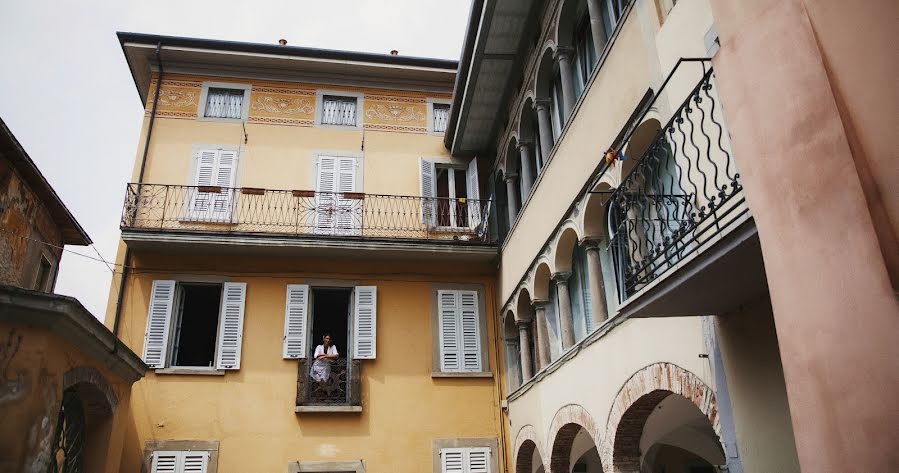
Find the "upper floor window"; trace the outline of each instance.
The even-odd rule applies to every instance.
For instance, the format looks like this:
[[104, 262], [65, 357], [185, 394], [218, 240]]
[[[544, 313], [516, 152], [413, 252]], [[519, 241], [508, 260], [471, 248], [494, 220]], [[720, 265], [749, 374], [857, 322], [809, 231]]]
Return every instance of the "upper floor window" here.
[[441, 104], [435, 103], [433, 106], [433, 131], [439, 133], [444, 133], [447, 128], [447, 123], [449, 118], [450, 106], [449, 104]]
[[348, 126], [357, 126], [357, 97], [352, 97], [329, 95], [324, 95], [322, 99], [321, 118], [321, 124]]
[[476, 157], [466, 165], [449, 162], [438, 162], [434, 160], [422, 158], [420, 162], [420, 171], [422, 223], [430, 227], [447, 227], [455, 229], [463, 229], [478, 230], [486, 212], [482, 205], [479, 194], [479, 182]]
[[250, 87], [249, 85], [228, 84], [220, 83], [204, 83], [198, 113], [199, 119], [214, 120], [243, 120], [247, 118]]
[[206, 473], [209, 467], [210, 459], [210, 454], [206, 451], [154, 451], [152, 455], [151, 473]]
[[605, 26], [606, 35], [610, 36], [614, 30], [630, 0], [603, 0], [601, 6], [604, 26]]
[[441, 469], [441, 473], [490, 473], [491, 469], [491, 449], [486, 447], [479, 447], [477, 448], [444, 448], [439, 450]]
[[439, 372], [446, 373], [481, 373], [485, 371], [484, 354], [485, 349], [482, 335], [484, 332], [482, 320], [480, 316], [481, 307], [480, 296], [478, 290], [437, 290], [437, 327], [439, 350]]
[[45, 255], [42, 254], [40, 260], [37, 273], [33, 287], [36, 291], [52, 292], [54, 284], [54, 266], [50, 259]]
[[575, 62], [576, 76], [575, 81], [576, 91], [579, 96], [582, 93], [597, 61], [597, 54], [592, 37], [589, 15], [585, 13], [581, 18], [575, 31], [574, 43], [575, 51]]

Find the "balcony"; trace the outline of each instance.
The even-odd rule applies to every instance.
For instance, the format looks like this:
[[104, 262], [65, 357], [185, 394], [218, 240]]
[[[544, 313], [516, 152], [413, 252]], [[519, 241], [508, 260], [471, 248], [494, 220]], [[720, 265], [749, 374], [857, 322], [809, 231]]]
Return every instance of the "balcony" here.
[[608, 210], [610, 239], [608, 248], [614, 262], [621, 313], [631, 316], [669, 316], [726, 313], [763, 295], [767, 289], [757, 231], [744, 195], [740, 177], [732, 153], [720, 103], [716, 95], [713, 70], [709, 67], [666, 123], [656, 133], [622, 182], [609, 197]]
[[357, 256], [372, 255], [447, 258], [488, 261], [496, 257], [496, 242], [488, 225], [491, 209], [491, 200], [431, 198], [426, 197], [353, 193], [329, 193], [299, 190], [281, 190], [149, 184], [128, 184], [121, 222], [123, 238], [131, 247], [148, 249], [229, 251], [239, 246], [241, 251], [264, 250], [293, 251], [302, 254], [315, 250], [317, 256], [339, 256], [352, 249]]
[[315, 376], [312, 371], [314, 359], [300, 359], [298, 365], [298, 372], [296, 406], [296, 412], [361, 412], [361, 391], [360, 387], [361, 369], [361, 364], [359, 360], [348, 360], [344, 358], [338, 358], [330, 361], [325, 371], [320, 370]]

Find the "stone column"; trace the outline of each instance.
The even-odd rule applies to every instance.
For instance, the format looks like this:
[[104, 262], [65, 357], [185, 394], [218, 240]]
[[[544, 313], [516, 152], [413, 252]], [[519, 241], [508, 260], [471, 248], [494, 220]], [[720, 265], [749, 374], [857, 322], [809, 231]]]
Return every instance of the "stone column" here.
[[588, 9], [590, 21], [592, 38], [597, 57], [600, 56], [605, 45], [607, 38], [600, 4], [601, 0], [587, 0]]
[[568, 284], [568, 280], [571, 274], [570, 272], [560, 272], [552, 275], [552, 279], [557, 286], [558, 292], [560, 327], [563, 350], [566, 350], [574, 344], [574, 339], [573, 322]]
[[519, 189], [515, 182], [517, 175], [513, 173], [505, 175], [505, 179], [507, 190], [507, 198], [509, 226], [510, 231], [516, 219], [520, 205], [519, 200]]
[[548, 99], [536, 99], [535, 106], [538, 120], [539, 136], [539, 143], [545, 166], [553, 147], [553, 142], [552, 127], [550, 112], [550, 104]]
[[586, 240], [583, 244], [587, 257], [587, 268], [588, 286], [591, 298], [591, 312], [594, 323], [594, 327], [598, 327], [604, 323], [608, 318], [608, 310], [605, 299], [605, 294], [602, 270], [601, 268], [599, 242], [595, 240]]
[[534, 165], [532, 161], [531, 150], [532, 143], [528, 142], [520, 142], [518, 145], [519, 155], [520, 153], [521, 171], [520, 187], [521, 189], [521, 203], [525, 202], [531, 190], [532, 190], [535, 178]]
[[547, 301], [537, 300], [532, 302], [534, 309], [537, 326], [538, 342], [537, 349], [539, 364], [539, 369], [546, 367], [551, 361], [551, 354], [549, 342], [549, 332], [546, 317], [546, 307]]
[[556, 50], [556, 60], [559, 66], [563, 100], [563, 116], [566, 123], [573, 110], [576, 98], [575, 96], [573, 71], [572, 67], [573, 49], [566, 47], [561, 47]]
[[520, 352], [522, 384], [526, 382], [533, 377], [531, 357], [530, 339], [528, 327], [528, 322], [524, 321], [517, 321], [516, 324], [519, 331], [519, 350]]

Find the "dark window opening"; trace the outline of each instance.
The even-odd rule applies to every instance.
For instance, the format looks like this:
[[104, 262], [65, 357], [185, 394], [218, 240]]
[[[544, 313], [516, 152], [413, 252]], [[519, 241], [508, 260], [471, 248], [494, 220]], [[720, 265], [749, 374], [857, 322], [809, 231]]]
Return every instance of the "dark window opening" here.
[[41, 291], [50, 292], [52, 291], [52, 278], [53, 270], [52, 265], [48, 259], [42, 255], [38, 269], [38, 273], [34, 289]]
[[348, 351], [349, 316], [351, 289], [333, 288], [312, 288], [312, 343], [309, 344], [310, 350], [309, 357], [313, 355], [316, 347], [322, 344], [323, 335], [328, 332], [331, 336], [331, 343], [337, 348], [340, 358], [346, 358]]
[[468, 227], [467, 206], [465, 201], [467, 194], [466, 169], [436, 166], [436, 174], [436, 195], [438, 199], [437, 206], [437, 225], [445, 227]]
[[175, 327], [175, 344], [173, 352], [172, 366], [193, 367], [210, 367], [214, 366], [222, 288], [220, 284], [186, 284], [178, 286], [180, 290], [177, 321]]

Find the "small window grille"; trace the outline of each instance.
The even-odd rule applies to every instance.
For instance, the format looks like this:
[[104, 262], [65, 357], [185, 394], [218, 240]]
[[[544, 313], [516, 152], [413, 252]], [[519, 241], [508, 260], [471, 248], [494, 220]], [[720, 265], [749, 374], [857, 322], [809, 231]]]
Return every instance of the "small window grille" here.
[[240, 89], [232, 89], [216, 88], [210, 87], [207, 93], [206, 104], [204, 112], [204, 117], [215, 118], [219, 118], [242, 119], [244, 91]]
[[357, 99], [352, 97], [345, 97], [324, 95], [322, 102], [322, 116], [321, 123], [332, 125], [355, 126], [357, 125], [356, 117]]
[[450, 106], [447, 104], [433, 104], [433, 128], [434, 132], [442, 133], [446, 131], [448, 119], [449, 119]]

